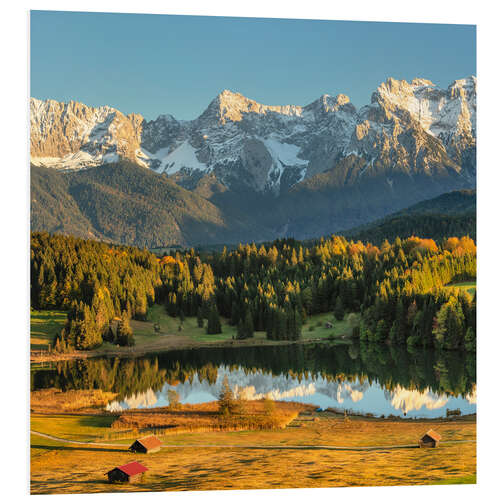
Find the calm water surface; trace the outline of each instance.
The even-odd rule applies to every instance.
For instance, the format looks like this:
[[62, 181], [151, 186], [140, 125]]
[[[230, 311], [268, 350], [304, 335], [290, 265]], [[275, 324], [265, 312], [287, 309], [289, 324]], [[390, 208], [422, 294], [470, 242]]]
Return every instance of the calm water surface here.
[[291, 401], [314, 404], [324, 409], [330, 407], [377, 415], [396, 415], [408, 418], [445, 416], [447, 409], [460, 409], [463, 414], [475, 413], [476, 406], [475, 357], [464, 353], [440, 353], [418, 350], [410, 353], [405, 350], [377, 346], [320, 344], [322, 345], [291, 345], [279, 347], [210, 348], [167, 352], [133, 359], [106, 358], [61, 362], [42, 367], [34, 367], [32, 371], [32, 389], [55, 387], [65, 390], [98, 388], [118, 393], [118, 397], [108, 405], [108, 410], [117, 412], [130, 408], [150, 408], [168, 405], [168, 390], [176, 390], [182, 403], [197, 403], [217, 400], [225, 376], [234, 391], [247, 399], [258, 399], [265, 397], [281, 401]]

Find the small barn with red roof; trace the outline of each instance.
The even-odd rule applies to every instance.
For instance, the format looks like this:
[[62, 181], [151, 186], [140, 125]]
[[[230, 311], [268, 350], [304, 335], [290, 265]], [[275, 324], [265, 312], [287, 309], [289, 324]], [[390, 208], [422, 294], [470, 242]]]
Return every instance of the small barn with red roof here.
[[156, 436], [152, 435], [136, 440], [128, 449], [133, 452], [144, 453], [153, 453], [159, 451], [162, 443]]
[[441, 439], [441, 435], [431, 429], [419, 440], [419, 446], [422, 447], [437, 447]]
[[115, 468], [106, 473], [108, 477], [108, 481], [112, 483], [117, 482], [129, 482], [131, 483], [136, 482], [142, 479], [143, 475], [148, 469], [140, 463], [136, 462], [132, 462]]

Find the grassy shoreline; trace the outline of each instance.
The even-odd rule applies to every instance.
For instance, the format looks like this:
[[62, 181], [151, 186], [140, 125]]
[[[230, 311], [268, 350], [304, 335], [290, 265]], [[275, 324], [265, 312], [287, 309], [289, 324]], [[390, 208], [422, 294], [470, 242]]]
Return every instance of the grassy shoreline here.
[[[265, 332], [259, 331], [254, 333], [254, 338], [236, 341], [236, 327], [229, 324], [227, 319], [221, 317], [222, 333], [215, 335], [206, 335], [204, 327], [199, 327], [195, 317], [188, 317], [181, 323], [179, 319], [169, 316], [162, 305], [155, 304], [149, 308], [145, 321], [132, 320], [131, 325], [134, 331], [135, 347], [122, 347], [104, 342], [98, 349], [90, 351], [75, 351], [67, 353], [55, 353], [48, 348], [64, 325], [67, 314], [63, 311], [31, 311], [31, 348], [30, 359], [31, 363], [113, 356], [135, 357], [149, 353], [170, 351], [180, 349], [196, 349], [206, 347], [222, 347], [266, 346], [311, 343], [327, 341], [341, 342], [350, 338], [352, 328], [347, 320], [336, 321], [331, 313], [323, 313], [306, 318], [302, 330], [302, 338], [297, 341], [275, 341], [267, 339]], [[476, 281], [453, 283], [443, 287], [449, 290], [453, 289], [468, 292], [472, 297], [476, 289]], [[160, 326], [160, 333], [155, 332], [155, 324]], [[359, 314], [354, 315], [359, 319]]]
[[92, 351], [76, 351], [68, 353], [41, 353], [31, 352], [30, 363], [61, 361], [76, 359], [84, 359], [98, 357], [139, 357], [145, 354], [166, 352], [174, 350], [211, 348], [231, 348], [258, 346], [281, 346], [295, 344], [305, 344], [327, 342], [335, 342], [335, 340], [317, 338], [319, 339], [305, 339], [294, 341], [277, 341], [257, 339], [235, 340], [224, 340], [200, 343], [192, 342], [179, 343], [175, 345], [160, 345], [125, 347], [120, 348], [120, 350], [110, 349], [103, 349]]
[[[226, 319], [222, 319], [222, 334], [206, 335], [204, 328], [198, 327], [196, 317], [187, 317], [182, 324], [182, 330], [179, 331], [180, 320], [167, 315], [162, 306], [154, 305], [149, 309], [146, 321], [131, 320], [136, 344], [132, 347], [122, 347], [107, 343], [92, 351], [75, 351], [67, 353], [58, 353], [44, 349], [35, 350], [33, 340], [35, 334], [38, 342], [50, 343], [57, 332], [64, 324], [63, 317], [64, 313], [60, 311], [31, 311], [31, 332], [32, 338], [30, 362], [35, 363], [112, 356], [137, 357], [148, 353], [163, 352], [181, 349], [195, 349], [207, 347], [226, 348], [231, 347], [287, 345], [331, 341], [342, 342], [350, 337], [350, 328], [347, 320], [340, 321], [334, 320], [331, 313], [324, 313], [307, 318], [302, 330], [302, 339], [294, 341], [278, 341], [266, 339], [266, 332], [257, 331], [252, 339], [236, 340], [236, 328], [230, 325]], [[159, 335], [154, 328], [154, 324], [159, 324], [161, 329]], [[328, 328], [325, 323], [331, 323], [332, 327]], [[45, 325], [43, 318], [51, 323]]]

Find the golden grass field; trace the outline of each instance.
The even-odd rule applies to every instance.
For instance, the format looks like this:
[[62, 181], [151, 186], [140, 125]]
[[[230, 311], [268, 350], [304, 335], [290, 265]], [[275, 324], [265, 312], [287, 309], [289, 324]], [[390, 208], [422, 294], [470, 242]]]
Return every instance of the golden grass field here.
[[193, 404], [185, 404], [177, 409], [166, 408], [147, 410], [130, 410], [123, 413], [111, 425], [112, 429], [127, 429], [132, 431], [154, 429], [156, 433], [164, 434], [192, 432], [230, 430], [249, 430], [280, 429], [285, 427], [297, 418], [298, 414], [306, 408], [313, 410], [315, 408], [296, 403], [267, 401], [267, 402], [260, 401], [240, 401], [240, 411], [235, 415], [227, 416], [223, 418], [218, 414], [218, 402], [212, 402]]
[[[163, 491], [315, 487], [473, 483], [476, 476], [476, 442], [446, 443], [457, 440], [476, 440], [476, 417], [464, 417], [453, 420], [434, 420], [430, 421], [371, 419], [359, 417], [344, 418], [329, 412], [316, 413], [304, 405], [296, 418], [284, 429], [206, 432], [189, 432], [161, 435], [164, 444], [182, 446], [178, 448], [162, 448], [160, 452], [152, 455], [130, 454], [123, 445], [133, 442], [133, 437], [115, 441], [115, 446], [101, 447], [90, 443], [108, 441], [118, 416], [82, 414], [62, 415], [31, 414], [31, 430], [88, 443], [84, 445], [63, 443], [32, 435], [31, 444], [31, 493], [75, 493], [141, 491]], [[443, 442], [437, 449], [386, 449], [366, 451], [313, 449], [314, 446], [389, 446], [399, 444], [414, 445], [430, 427], [442, 435]], [[111, 469], [135, 459], [150, 469], [141, 483], [133, 484], [108, 484], [104, 474]], [[241, 446], [306, 446], [306, 449], [254, 449]], [[194, 418], [194, 404], [188, 416]], [[242, 448], [223, 448], [235, 444]], [[293, 403], [292, 411], [301, 405]], [[249, 406], [247, 413], [254, 411]]]
[[31, 391], [30, 397], [31, 407], [31, 412], [57, 413], [70, 411], [95, 410], [101, 409], [109, 402], [116, 398], [116, 394], [111, 392], [105, 392], [101, 390], [71, 390], [64, 392], [55, 388]]

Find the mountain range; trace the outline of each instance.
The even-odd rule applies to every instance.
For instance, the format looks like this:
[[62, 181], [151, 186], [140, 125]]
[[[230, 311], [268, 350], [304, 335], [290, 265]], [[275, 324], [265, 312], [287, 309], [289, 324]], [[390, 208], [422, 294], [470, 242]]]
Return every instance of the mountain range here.
[[284, 236], [311, 238], [357, 226], [449, 191], [475, 188], [476, 160], [476, 77], [453, 81], [446, 89], [440, 89], [428, 80], [416, 79], [411, 82], [390, 78], [376, 89], [369, 104], [357, 110], [346, 95], [323, 96], [306, 106], [274, 106], [264, 105], [228, 90], [221, 92], [198, 118], [190, 121], [177, 120], [166, 113], [149, 122], [137, 114], [126, 115], [108, 106], [93, 108], [77, 102], [61, 103], [51, 100], [31, 99], [30, 129], [32, 176], [32, 229], [67, 232], [124, 243], [152, 246], [189, 245], [271, 239]]

